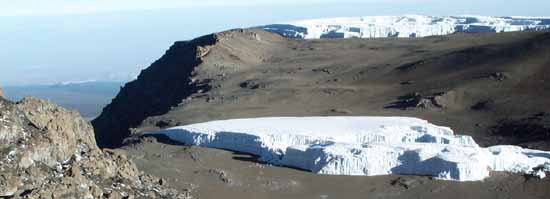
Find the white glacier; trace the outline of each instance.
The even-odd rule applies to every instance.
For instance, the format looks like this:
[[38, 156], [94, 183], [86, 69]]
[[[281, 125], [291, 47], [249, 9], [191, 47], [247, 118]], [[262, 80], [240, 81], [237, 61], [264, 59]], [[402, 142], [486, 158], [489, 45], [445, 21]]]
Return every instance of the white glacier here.
[[447, 16], [443, 17], [416, 15], [406, 15], [402, 16], [381, 16], [347, 17], [317, 19], [294, 21], [277, 24], [262, 26], [260, 28], [289, 37], [308, 39], [329, 38], [372, 38], [395, 37], [422, 37], [438, 35], [446, 35], [458, 32], [503, 32], [533, 30], [545, 30], [550, 29], [550, 17], [497, 17], [466, 15], [458, 16]]
[[164, 134], [174, 140], [190, 145], [231, 150], [259, 155], [260, 160], [276, 165], [281, 165], [303, 169], [316, 173], [334, 175], [362, 175], [367, 176], [397, 174], [431, 176], [441, 180], [474, 181], [482, 180], [489, 176], [489, 171], [505, 171], [544, 177], [546, 171], [550, 171], [550, 152], [526, 149], [515, 146], [496, 146], [485, 148], [479, 147], [470, 136], [456, 135], [450, 128], [433, 125], [424, 120], [404, 117], [274, 117], [270, 118], [256, 118], [215, 121], [171, 128], [155, 132], [157, 134]]

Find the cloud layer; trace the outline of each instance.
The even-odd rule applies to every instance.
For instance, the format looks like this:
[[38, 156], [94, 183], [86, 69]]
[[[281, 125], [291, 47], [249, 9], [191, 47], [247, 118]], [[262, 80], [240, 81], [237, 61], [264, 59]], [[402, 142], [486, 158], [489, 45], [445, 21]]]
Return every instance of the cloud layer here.
[[342, 0], [338, 1], [332, 0], [303, 0], [299, 1], [291, 0], [280, 0], [276, 1], [268, 0], [203, 0], [199, 1], [193, 0], [160, 0], [156, 1], [144, 0], [118, 0], [114, 1], [110, 0], [52, 0], [48, 1], [38, 0], [0, 0], [0, 16], [27, 16], [50, 15], [85, 14], [101, 12], [123, 11], [157, 10], [161, 9], [193, 7], [208, 7], [231, 6], [254, 6], [299, 5], [308, 5], [328, 3], [351, 3], [374, 2], [385, 2], [381, 0]]

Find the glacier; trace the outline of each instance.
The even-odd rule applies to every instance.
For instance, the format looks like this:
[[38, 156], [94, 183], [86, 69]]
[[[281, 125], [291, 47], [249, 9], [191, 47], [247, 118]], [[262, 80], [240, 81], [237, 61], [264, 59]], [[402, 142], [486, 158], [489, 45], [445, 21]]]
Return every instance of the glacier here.
[[543, 178], [550, 169], [550, 152], [527, 149], [515, 146], [496, 146], [485, 148], [479, 146], [472, 137], [464, 135], [455, 135], [452, 129], [432, 124], [423, 119], [404, 117], [271, 117], [269, 118], [251, 118], [214, 121], [170, 128], [150, 133], [166, 135], [173, 140], [189, 145], [230, 150], [257, 155], [260, 161], [276, 165], [298, 168], [320, 174], [370, 176], [394, 174], [431, 176], [437, 179], [460, 181], [478, 181], [489, 177], [491, 171], [501, 171], [533, 175]]
[[406, 15], [402, 16], [381, 16], [347, 17], [301, 20], [256, 27], [272, 32], [280, 34], [286, 37], [308, 39], [331, 38], [369, 38], [402, 37], [422, 37], [442, 35], [446, 35], [461, 32], [473, 33], [484, 32], [537, 31], [547, 30], [550, 29], [550, 17], [524, 17], [520, 16], [508, 17], [498, 17], [467, 15], [438, 17], [436, 16], [412, 15]]

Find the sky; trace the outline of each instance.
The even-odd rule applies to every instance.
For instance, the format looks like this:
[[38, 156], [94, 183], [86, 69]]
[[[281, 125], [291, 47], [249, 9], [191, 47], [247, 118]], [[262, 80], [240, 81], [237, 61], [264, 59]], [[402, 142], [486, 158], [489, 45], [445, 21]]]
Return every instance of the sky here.
[[498, 16], [550, 16], [550, 1], [546, 0], [495, 0], [302, 0], [279, 0], [275, 1], [261, 0], [199, 0], [70, 0], [0, 0], [0, 86], [43, 84], [50, 84], [62, 82], [93, 80], [116, 81], [127, 81], [133, 78], [165, 52], [174, 41], [188, 40], [199, 36], [232, 28], [242, 28], [294, 20], [327, 17], [385, 15], [420, 14], [442, 16], [468, 14]]

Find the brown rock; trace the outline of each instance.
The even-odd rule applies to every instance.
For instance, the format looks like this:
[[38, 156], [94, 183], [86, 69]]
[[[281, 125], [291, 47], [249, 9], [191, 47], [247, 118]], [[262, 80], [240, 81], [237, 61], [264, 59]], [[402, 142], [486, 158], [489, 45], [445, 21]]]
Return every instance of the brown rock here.
[[[45, 132], [44, 138], [51, 138], [41, 144], [31, 155], [31, 157], [40, 158], [50, 166], [56, 162], [64, 161], [71, 158], [75, 152], [76, 147], [78, 143], [97, 148], [92, 127], [75, 111], [68, 111], [50, 102], [45, 101], [30, 97], [28, 97], [17, 103], [17, 107], [24, 112], [24, 113], [33, 125]], [[53, 157], [53, 159], [43, 159], [45, 157]], [[43, 154], [51, 151], [52, 155]]]
[[432, 100], [434, 105], [441, 108], [447, 108], [451, 106], [456, 100], [457, 95], [455, 91], [447, 91], [449, 92], [440, 93], [435, 95]]
[[0, 157], [7, 157], [6, 161], [0, 161], [0, 197], [29, 198], [103, 198], [106, 191], [109, 198], [133, 198], [142, 196], [154, 190], [160, 198], [184, 198], [185, 195], [156, 182], [143, 181], [140, 173], [134, 164], [122, 152], [114, 150], [100, 150], [95, 143], [94, 133], [90, 123], [86, 121], [75, 112], [66, 110], [52, 103], [34, 98], [26, 98], [19, 102], [15, 103], [0, 99], [0, 114], [6, 119], [0, 120]]

